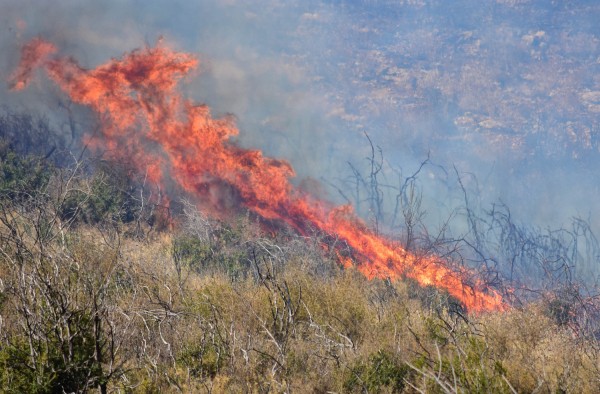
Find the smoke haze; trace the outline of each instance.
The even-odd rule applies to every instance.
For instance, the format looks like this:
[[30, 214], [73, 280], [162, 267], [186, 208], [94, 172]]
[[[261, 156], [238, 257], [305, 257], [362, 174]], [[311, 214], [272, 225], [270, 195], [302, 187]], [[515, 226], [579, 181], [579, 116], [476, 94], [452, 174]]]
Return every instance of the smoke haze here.
[[[1, 4], [0, 77], [6, 81], [18, 63], [20, 46], [37, 35], [54, 43], [61, 54], [76, 57], [84, 67], [93, 67], [134, 48], [153, 44], [161, 37], [178, 50], [199, 55], [199, 72], [182, 83], [186, 96], [209, 105], [216, 115], [234, 114], [240, 129], [239, 143], [244, 147], [261, 149], [265, 155], [289, 160], [298, 175], [297, 183], [308, 177], [338, 185], [366, 219], [373, 215], [372, 209], [350, 191], [354, 178], [347, 162], [368, 175], [371, 149], [364, 132], [382, 149], [385, 165], [379, 181], [398, 186], [399, 168], [403, 178], [416, 171], [429, 154], [431, 161], [419, 175], [428, 224], [439, 227], [455, 207], [464, 204], [453, 165], [470, 195], [473, 208], [486, 209], [499, 200], [507, 204], [518, 221], [534, 227], [560, 227], [576, 215], [590, 220], [597, 233], [600, 229], [600, 177], [597, 168], [600, 161], [600, 43], [600, 6], [593, 1], [562, 2], [502, 0], [484, 2], [392, 1], [107, 1], [101, 2], [4, 0]], [[44, 78], [36, 78], [32, 87], [22, 92], [10, 93], [5, 83], [0, 92], [0, 104], [14, 109], [47, 113], [60, 128], [65, 124], [64, 96]], [[395, 191], [390, 188], [383, 209], [387, 219], [392, 215]], [[84, 110], [79, 110], [79, 132], [88, 132], [91, 125]], [[329, 199], [344, 200], [333, 188], [329, 190]]]

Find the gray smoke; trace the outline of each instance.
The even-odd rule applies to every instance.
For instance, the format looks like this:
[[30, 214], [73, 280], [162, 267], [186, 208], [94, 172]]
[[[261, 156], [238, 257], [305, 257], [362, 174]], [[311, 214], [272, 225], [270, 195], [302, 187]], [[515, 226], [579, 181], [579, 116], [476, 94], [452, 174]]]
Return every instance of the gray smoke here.
[[[187, 79], [183, 87], [187, 96], [211, 106], [215, 115], [234, 114], [241, 129], [239, 144], [291, 162], [301, 179], [309, 177], [339, 186], [345, 197], [330, 187], [329, 198], [341, 202], [347, 197], [367, 220], [373, 217], [373, 207], [365, 200], [368, 190], [356, 196], [352, 188], [357, 179], [347, 162], [368, 176], [371, 148], [364, 133], [383, 151], [384, 167], [378, 176], [383, 196], [382, 215], [389, 227], [393, 215], [396, 190], [406, 176], [412, 174], [429, 155], [430, 161], [418, 175], [427, 224], [436, 228], [465, 201], [453, 166], [457, 168], [474, 210], [488, 209], [493, 202], [503, 201], [521, 223], [541, 228], [562, 226], [576, 216], [587, 218], [595, 230], [600, 230], [600, 176], [596, 169], [600, 163], [600, 26], [600, 5], [593, 1], [563, 2], [501, 0], [484, 2], [419, 0], [401, 1], [182, 1], [66, 1], [3, 0], [0, 6], [0, 22], [4, 29], [0, 38], [0, 77], [6, 80], [18, 61], [18, 47], [37, 34], [55, 43], [63, 54], [72, 55], [89, 68], [134, 48], [152, 44], [161, 36], [176, 49], [199, 54], [200, 73]], [[0, 92], [0, 104], [14, 108], [55, 114], [57, 124], [64, 128], [64, 97], [41, 77], [25, 92], [7, 93], [5, 84]], [[80, 129], [88, 127], [82, 111]], [[467, 229], [456, 223], [458, 233]]]

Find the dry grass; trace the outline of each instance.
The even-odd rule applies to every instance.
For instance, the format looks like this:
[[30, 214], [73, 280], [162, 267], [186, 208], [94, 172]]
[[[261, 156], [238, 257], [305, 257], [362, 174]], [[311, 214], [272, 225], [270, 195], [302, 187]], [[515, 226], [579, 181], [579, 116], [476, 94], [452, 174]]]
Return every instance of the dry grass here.
[[[58, 238], [47, 245], [47, 259], [37, 259], [40, 264], [78, 263], [79, 282], [57, 290], [78, 295], [80, 304], [86, 306], [89, 286], [107, 285], [103, 298], [103, 336], [117, 336], [102, 363], [104, 373], [117, 364], [121, 371], [108, 379], [107, 389], [111, 392], [482, 392], [596, 392], [600, 389], [598, 345], [593, 338], [579, 335], [552, 320], [542, 304], [531, 304], [522, 309], [465, 317], [442, 292], [419, 289], [410, 282], [369, 281], [352, 269], [313, 269], [309, 260], [332, 264], [320, 247], [311, 240], [261, 238], [246, 224], [240, 228], [232, 227], [227, 236], [234, 238], [225, 257], [217, 251], [211, 255], [221, 263], [233, 257], [245, 260], [246, 274], [231, 276], [225, 268], [210, 269], [210, 258], [199, 265], [190, 260], [187, 265], [177, 264], [172, 248], [179, 234], [159, 232], [142, 240], [102, 232], [95, 228], [80, 226], [67, 232], [65, 240]], [[17, 282], [7, 257], [0, 261], [4, 287], [1, 307], [4, 366], [11, 362], [9, 349], [22, 337], [23, 316], [12, 309], [19, 303]], [[3, 383], [10, 384], [20, 372], [15, 368], [4, 371]], [[5, 225], [1, 230], [6, 240], [11, 236]], [[248, 250], [265, 252], [254, 257]]]

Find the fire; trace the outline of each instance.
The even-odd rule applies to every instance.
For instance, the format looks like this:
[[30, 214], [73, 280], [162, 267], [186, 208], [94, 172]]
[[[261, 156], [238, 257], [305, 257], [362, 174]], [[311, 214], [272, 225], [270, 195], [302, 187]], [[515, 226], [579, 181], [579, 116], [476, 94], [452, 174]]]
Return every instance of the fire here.
[[32, 40], [29, 44], [23, 47], [21, 53], [21, 61], [18, 70], [12, 77], [12, 85], [11, 89], [18, 90], [25, 88], [29, 81], [32, 73], [36, 67], [40, 66], [43, 61], [56, 50], [54, 45], [39, 38], [37, 38]]
[[[101, 136], [90, 137], [90, 144], [113, 150], [130, 159], [140, 169], [150, 169], [151, 179], [161, 184], [168, 177], [186, 191], [198, 197], [199, 201], [209, 199], [222, 188], [233, 191], [240, 204], [266, 219], [282, 221], [304, 234], [310, 227], [337, 236], [353, 249], [357, 269], [369, 278], [378, 277], [396, 279], [407, 275], [423, 285], [432, 285], [445, 289], [472, 311], [501, 310], [505, 308], [501, 295], [478, 280], [469, 281], [470, 273], [466, 270], [452, 270], [439, 259], [413, 255], [389, 240], [374, 234], [353, 212], [350, 206], [333, 207], [325, 202], [316, 200], [294, 188], [290, 182], [295, 170], [285, 161], [264, 157], [260, 151], [243, 149], [230, 142], [230, 138], [238, 134], [238, 129], [231, 118], [214, 119], [208, 107], [196, 104], [184, 98], [176, 89], [180, 79], [198, 66], [198, 60], [191, 55], [178, 53], [161, 44], [128, 53], [121, 59], [114, 59], [91, 70], [80, 67], [74, 59], [55, 55], [56, 49], [52, 44], [41, 39], [34, 39], [23, 47], [21, 63], [12, 78], [13, 90], [20, 90], [26, 86], [37, 66], [43, 68], [54, 82], [75, 102], [90, 107], [101, 119]], [[351, 262], [340, 255], [340, 263], [347, 267]]]

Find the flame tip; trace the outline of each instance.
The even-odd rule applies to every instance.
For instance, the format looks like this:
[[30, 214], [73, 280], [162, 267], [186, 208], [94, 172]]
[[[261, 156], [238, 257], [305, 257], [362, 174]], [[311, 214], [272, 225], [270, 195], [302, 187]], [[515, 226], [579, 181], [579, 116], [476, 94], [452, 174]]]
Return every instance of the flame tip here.
[[88, 137], [94, 147], [119, 148], [115, 152], [132, 161], [138, 169], [147, 169], [153, 181], [161, 185], [168, 179], [178, 187], [197, 198], [199, 205], [210, 207], [215, 215], [238, 204], [268, 220], [280, 220], [304, 235], [311, 228], [326, 234], [333, 234], [352, 250], [354, 259], [339, 257], [340, 264], [354, 267], [368, 278], [374, 277], [395, 279], [410, 277], [422, 285], [441, 287], [472, 311], [502, 309], [502, 297], [493, 289], [472, 285], [463, 271], [456, 272], [434, 256], [417, 256], [374, 232], [357, 216], [350, 204], [334, 207], [294, 188], [289, 181], [296, 174], [287, 160], [266, 157], [258, 150], [243, 149], [230, 142], [230, 138], [239, 133], [233, 114], [217, 119], [212, 117], [208, 106], [194, 103], [177, 92], [176, 85], [200, 63], [194, 55], [172, 51], [160, 35], [155, 45], [131, 51], [91, 70], [82, 69], [76, 61], [67, 57], [49, 57], [57, 51], [54, 45], [40, 38], [31, 41], [23, 47], [21, 63], [11, 79], [15, 91], [26, 87], [34, 69], [40, 67], [77, 103], [87, 106], [100, 115], [102, 126], [100, 135]]

